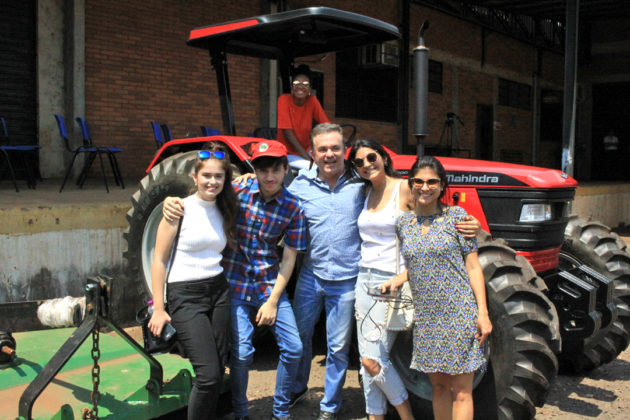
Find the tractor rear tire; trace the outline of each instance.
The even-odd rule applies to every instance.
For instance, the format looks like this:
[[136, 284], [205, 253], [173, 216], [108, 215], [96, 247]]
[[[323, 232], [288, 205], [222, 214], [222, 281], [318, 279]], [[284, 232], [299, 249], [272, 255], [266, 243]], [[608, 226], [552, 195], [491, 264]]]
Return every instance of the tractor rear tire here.
[[[486, 419], [515, 420], [532, 419], [536, 413], [535, 407], [543, 405], [550, 386], [557, 376], [558, 364], [555, 352], [560, 346], [560, 337], [558, 327], [558, 317], [554, 306], [536, 285], [544, 282], [530, 277], [536, 274], [527, 261], [519, 256], [501, 240], [492, 241], [486, 233], [479, 242], [479, 260], [484, 272], [490, 316], [493, 326], [493, 331], [488, 340], [489, 364], [485, 374], [476, 372], [474, 382], [475, 418]], [[427, 376], [409, 368], [411, 348], [411, 331], [400, 335], [394, 347], [392, 360], [408, 388], [415, 419], [432, 418], [430, 387]]]
[[617, 311], [617, 320], [610, 325], [593, 336], [587, 339], [584, 345], [585, 351], [581, 354], [569, 356], [561, 355], [561, 365], [576, 372], [593, 369], [614, 359], [627, 348], [630, 341], [630, 267], [630, 254], [624, 241], [608, 227], [596, 221], [587, 221], [572, 214], [565, 230], [565, 239], [562, 247], [561, 258], [561, 265], [584, 264], [596, 270], [613, 281], [613, 298]]
[[151, 278], [150, 274], [157, 228], [162, 217], [162, 201], [169, 196], [185, 197], [190, 194], [194, 184], [191, 176], [198, 151], [192, 151], [171, 156], [152, 168], [148, 175], [141, 179], [139, 189], [132, 196], [132, 207], [127, 213], [128, 229], [122, 234], [127, 246], [123, 253], [123, 257], [127, 260], [126, 270], [129, 278], [133, 280], [135, 289], [140, 297], [145, 300], [151, 299], [152, 293]]

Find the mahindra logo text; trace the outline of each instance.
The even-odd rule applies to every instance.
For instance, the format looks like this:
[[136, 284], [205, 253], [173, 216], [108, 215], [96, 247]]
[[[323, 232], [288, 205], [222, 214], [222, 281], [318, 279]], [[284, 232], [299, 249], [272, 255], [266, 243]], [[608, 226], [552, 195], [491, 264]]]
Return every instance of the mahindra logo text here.
[[478, 175], [466, 174], [447, 174], [447, 177], [449, 184], [471, 184], [499, 184], [499, 177], [490, 175], [482, 174]]

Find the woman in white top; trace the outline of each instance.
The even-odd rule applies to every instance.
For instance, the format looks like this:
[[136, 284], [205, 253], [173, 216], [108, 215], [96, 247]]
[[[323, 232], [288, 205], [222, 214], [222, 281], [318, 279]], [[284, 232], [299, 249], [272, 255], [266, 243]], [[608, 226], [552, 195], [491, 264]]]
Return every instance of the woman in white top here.
[[221, 266], [222, 252], [233, 233], [235, 224], [236, 204], [233, 190], [230, 185], [232, 176], [228, 152], [221, 144], [212, 142], [207, 149], [199, 151], [192, 177], [195, 183], [195, 193], [184, 199], [185, 205], [184, 215], [168, 280], [167, 290], [170, 316], [164, 309], [164, 292], [166, 272], [178, 227], [179, 220], [170, 222], [163, 217], [158, 228], [152, 270], [153, 304], [154, 310], [149, 326], [154, 335], [159, 336], [164, 325], [171, 322], [177, 331], [178, 341], [182, 344], [195, 372], [195, 378], [188, 405], [188, 419], [215, 419], [215, 411], [229, 349], [230, 303], [228, 285]]
[[[380, 289], [382, 284], [396, 275], [396, 259], [398, 259], [399, 273], [405, 270], [403, 257], [396, 255], [396, 235], [395, 224], [399, 213], [413, 210], [414, 202], [408, 183], [398, 178], [393, 168], [391, 158], [381, 145], [370, 139], [359, 139], [353, 144], [348, 160], [360, 176], [371, 184], [367, 191], [364, 208], [358, 219], [358, 226], [362, 241], [360, 267], [355, 290], [355, 307], [362, 379], [366, 404], [366, 411], [370, 420], [384, 419], [387, 409], [387, 401], [395, 407], [402, 420], [413, 419], [406, 389], [394, 367], [390, 363], [389, 356], [392, 345], [396, 337], [396, 331], [390, 331], [385, 328], [385, 315], [387, 302], [375, 299], [367, 292], [371, 288]], [[457, 226], [466, 234], [475, 236], [480, 225], [473, 217]]]

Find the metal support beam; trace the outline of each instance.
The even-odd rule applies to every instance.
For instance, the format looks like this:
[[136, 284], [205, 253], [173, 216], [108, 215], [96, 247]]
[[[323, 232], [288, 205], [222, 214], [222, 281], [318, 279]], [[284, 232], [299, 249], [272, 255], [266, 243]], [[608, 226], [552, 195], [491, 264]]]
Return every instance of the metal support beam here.
[[410, 0], [403, 0], [400, 4], [400, 26], [401, 38], [399, 46], [399, 63], [398, 100], [398, 118], [400, 122], [399, 137], [399, 143], [400, 151], [405, 153], [409, 140], [409, 67], [410, 21]]
[[567, 0], [566, 7], [566, 26], [565, 49], [564, 80], [563, 125], [563, 133], [561, 170], [571, 176], [573, 176], [574, 166], [575, 135], [576, 120], [577, 70], [578, 38], [579, 10], [579, 0]]
[[531, 134], [532, 138], [532, 142], [531, 153], [532, 153], [531, 164], [537, 166], [539, 150], [540, 140], [541, 103], [541, 94], [540, 79], [542, 75], [542, 65], [543, 55], [540, 48], [536, 48], [536, 69], [533, 75], [532, 80], [532, 130]]
[[223, 124], [223, 130], [224, 134], [233, 136], [236, 135], [234, 115], [233, 111], [227, 66], [227, 59], [224, 51], [210, 51], [211, 64], [215, 70], [216, 73], [221, 109]]

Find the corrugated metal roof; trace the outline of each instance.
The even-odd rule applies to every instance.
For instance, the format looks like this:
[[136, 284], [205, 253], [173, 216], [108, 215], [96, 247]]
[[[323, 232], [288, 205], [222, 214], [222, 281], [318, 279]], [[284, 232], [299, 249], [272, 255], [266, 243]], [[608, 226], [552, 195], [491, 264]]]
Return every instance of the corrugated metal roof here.
[[[566, 8], [566, 0], [472, 0], [463, 2], [468, 4], [503, 10], [516, 14], [526, 15], [539, 19], [549, 19], [562, 22], [565, 20]], [[630, 16], [630, 1], [626, 0], [579, 0], [579, 15], [581, 21], [609, 20], [624, 17]]]
[[[561, 50], [564, 44], [564, 22], [566, 18], [567, 0], [411, 0], [412, 3], [428, 7], [456, 16], [487, 28], [516, 38], [540, 47]], [[630, 0], [579, 0], [579, 25], [583, 26], [598, 21], [608, 21], [616, 19], [630, 17]]]

